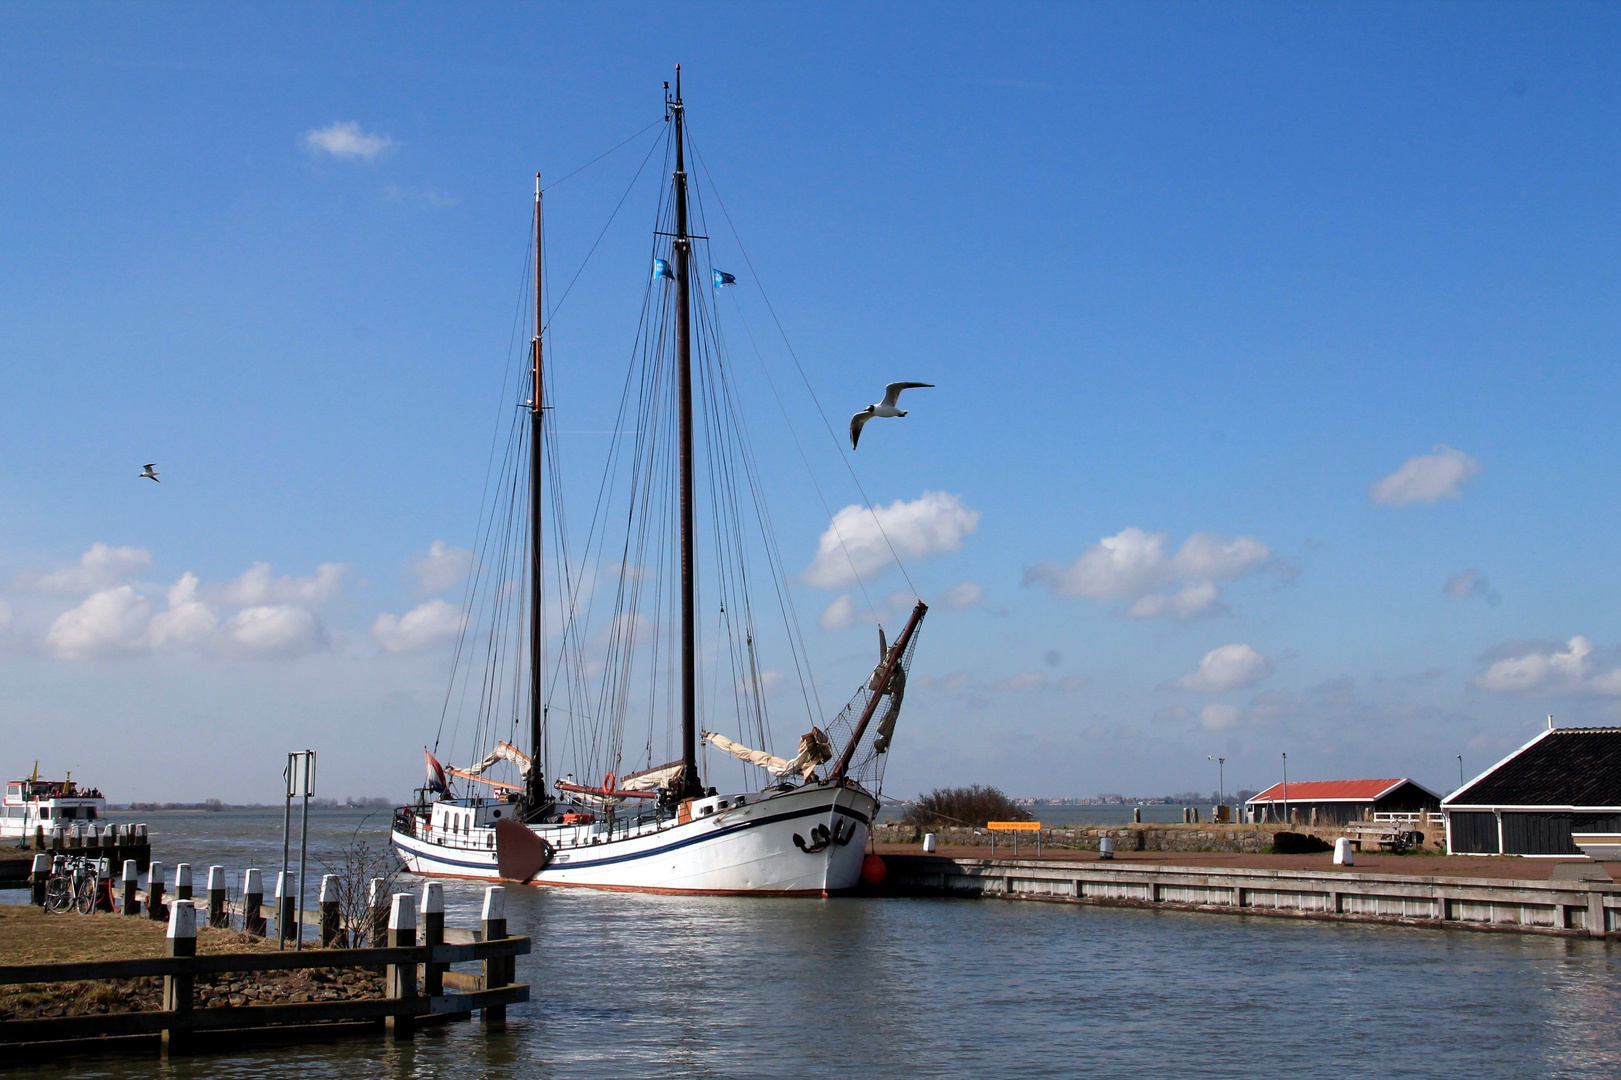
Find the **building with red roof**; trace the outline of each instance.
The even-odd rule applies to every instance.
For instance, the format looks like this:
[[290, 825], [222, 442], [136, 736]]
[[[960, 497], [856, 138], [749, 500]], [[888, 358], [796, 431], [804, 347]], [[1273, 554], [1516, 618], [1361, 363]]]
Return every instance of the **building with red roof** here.
[[1246, 802], [1258, 821], [1294, 821], [1302, 824], [1337, 825], [1359, 820], [1374, 820], [1376, 814], [1418, 814], [1439, 811], [1442, 797], [1408, 778], [1381, 778], [1344, 780], [1279, 782]]

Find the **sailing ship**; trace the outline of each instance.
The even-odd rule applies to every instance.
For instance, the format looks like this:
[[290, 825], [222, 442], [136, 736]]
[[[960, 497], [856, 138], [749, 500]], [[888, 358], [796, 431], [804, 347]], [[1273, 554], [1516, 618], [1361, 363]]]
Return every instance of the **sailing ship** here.
[[[547, 385], [542, 189], [537, 175], [534, 206], [534, 332], [526, 360], [527, 401], [513, 425], [499, 491], [509, 491], [505, 524], [492, 503], [467, 592], [466, 622], [441, 723], [476, 696], [475, 764], [448, 768], [426, 749], [427, 783], [395, 814], [391, 840], [408, 870], [423, 875], [669, 893], [823, 895], [854, 887], [860, 879], [912, 655], [927, 606], [919, 599], [892, 644], [879, 628], [878, 663], [832, 720], [822, 718], [773, 539], [761, 480], [733, 392], [707, 285], [729, 283], [733, 275], [701, 270], [709, 230], [692, 231], [695, 191], [687, 171], [689, 136], [678, 67], [673, 95], [665, 83], [665, 133], [648, 154], [663, 144], [670, 183], [661, 187], [651, 276], [621, 416], [634, 409], [628, 434], [619, 423], [602, 487], [622, 475], [628, 503], [642, 513], [608, 561], [596, 513], [583, 553], [571, 560], [557, 489], [561, 486]], [[771, 743], [760, 635], [748, 586], [760, 565], [741, 538], [746, 518], [766, 541], [765, 567], [784, 617], [781, 636], [798, 669], [810, 727], [788, 759], [756, 747]], [[727, 646], [737, 738], [720, 733], [719, 649], [705, 695], [698, 628], [712, 617]], [[700, 612], [698, 505], [708, 494], [715, 606]], [[741, 763], [743, 782], [725, 789], [700, 754], [709, 745]], [[613, 596], [614, 610], [594, 637], [587, 629], [589, 605], [599, 590]], [[632, 711], [648, 720], [648, 736], [635, 761], [624, 740]], [[546, 782], [552, 757], [576, 765], [574, 772]], [[551, 547], [554, 598], [547, 607], [547, 547]], [[471, 655], [485, 657], [474, 693]], [[697, 488], [699, 447], [709, 490]], [[657, 754], [656, 726], [664, 727], [665, 755]], [[594, 541], [597, 577], [586, 578]], [[555, 732], [553, 711], [569, 719]]]

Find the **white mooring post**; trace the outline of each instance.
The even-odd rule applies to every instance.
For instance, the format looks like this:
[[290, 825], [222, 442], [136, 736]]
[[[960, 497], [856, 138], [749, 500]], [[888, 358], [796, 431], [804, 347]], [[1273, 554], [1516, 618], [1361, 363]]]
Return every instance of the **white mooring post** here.
[[175, 888], [174, 893], [175, 899], [189, 901], [193, 899], [193, 892], [192, 871], [189, 863], [177, 863], [175, 873]]
[[139, 873], [136, 859], [126, 859], [123, 864], [122, 871], [122, 896], [123, 914], [127, 916], [134, 916], [140, 914], [140, 903], [138, 895]]
[[934, 854], [937, 849], [937, 837], [935, 833], [926, 833], [923, 838], [923, 849], [925, 853]]
[[267, 925], [263, 913], [263, 904], [264, 894], [262, 872], [259, 868], [250, 868], [245, 871], [243, 882], [243, 899], [242, 903], [244, 931], [254, 936], [265, 937], [267, 932]]
[[[195, 908], [192, 902], [176, 900], [171, 904], [166, 939], [168, 957], [194, 957], [196, 953], [196, 939], [197, 933]], [[189, 973], [164, 976], [163, 991], [163, 1010], [170, 1012], [190, 1012], [194, 1004], [194, 975]], [[175, 1049], [176, 1038], [179, 1033], [177, 1029], [163, 1029], [161, 1039], [162, 1053], [166, 1056]]]
[[[444, 944], [444, 927], [445, 921], [443, 885], [439, 882], [431, 881], [424, 884], [421, 904], [422, 916], [422, 944], [426, 946], [437, 946]], [[443, 993], [443, 974], [448, 965], [439, 965], [430, 961], [424, 967], [424, 981], [423, 992], [425, 996], [436, 997]]]
[[318, 901], [320, 940], [323, 948], [332, 948], [338, 946], [340, 931], [340, 916], [339, 883], [337, 875], [327, 874], [322, 877]]
[[[417, 913], [415, 896], [408, 893], [393, 894], [388, 921], [388, 948], [407, 948], [416, 946]], [[418, 996], [417, 979], [417, 963], [387, 965], [385, 996], [391, 999], [411, 999]], [[393, 1040], [409, 1039], [413, 1033], [412, 1017], [395, 1014], [387, 1017], [386, 1029]]]
[[302, 928], [295, 925], [296, 899], [293, 890], [294, 873], [290, 871], [278, 872], [274, 902], [278, 923], [278, 943], [282, 948], [292, 937], [301, 936]]
[[50, 854], [40, 851], [34, 855], [30, 875], [30, 893], [32, 903], [36, 906], [43, 906], [46, 892], [46, 887], [50, 874], [52, 860]]
[[381, 947], [386, 941], [386, 926], [390, 908], [390, 900], [385, 891], [382, 879], [372, 878], [368, 885], [368, 904], [367, 941], [371, 947]]
[[1336, 838], [1333, 857], [1333, 864], [1349, 866], [1354, 865], [1354, 853], [1351, 839], [1344, 837]]
[[229, 917], [226, 905], [226, 890], [225, 871], [222, 865], [215, 864], [209, 867], [206, 885], [207, 889], [207, 897], [208, 925], [215, 928], [229, 928]]
[[[484, 941], [502, 940], [507, 937], [507, 922], [504, 910], [505, 888], [501, 886], [488, 886], [485, 891], [482, 912], [482, 936]], [[515, 977], [515, 957], [495, 957], [483, 960], [484, 982], [485, 990], [510, 985]], [[503, 1025], [506, 1018], [506, 1006], [490, 1006], [481, 1011], [482, 1022], [488, 1025]]]
[[168, 918], [168, 910], [163, 901], [165, 886], [165, 872], [163, 863], [153, 859], [149, 864], [147, 898], [147, 910], [149, 918], [156, 921], [161, 921]]
[[1113, 838], [1105, 837], [1099, 840], [1099, 855], [1101, 860], [1113, 860], [1115, 852]]

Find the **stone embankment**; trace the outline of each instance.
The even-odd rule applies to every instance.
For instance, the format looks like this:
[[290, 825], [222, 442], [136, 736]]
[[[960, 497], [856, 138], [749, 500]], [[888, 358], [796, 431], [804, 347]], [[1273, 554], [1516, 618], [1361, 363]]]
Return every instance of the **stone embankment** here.
[[[1172, 823], [1046, 828], [1038, 831], [1042, 848], [1096, 851], [1102, 838], [1111, 838], [1117, 851], [1264, 853], [1272, 847], [1274, 834], [1284, 830], [1317, 837], [1330, 845], [1344, 832], [1329, 826], [1223, 823], [1181, 824]], [[1014, 833], [992, 833], [983, 829], [933, 827], [929, 828], [899, 824], [880, 824], [873, 829], [873, 840], [879, 844], [921, 844], [924, 832], [935, 832], [940, 847], [992, 847], [1012, 851]], [[1444, 844], [1444, 836], [1438, 827], [1425, 832], [1425, 850], [1439, 850]], [[1036, 847], [1038, 832], [1017, 833], [1020, 849]]]

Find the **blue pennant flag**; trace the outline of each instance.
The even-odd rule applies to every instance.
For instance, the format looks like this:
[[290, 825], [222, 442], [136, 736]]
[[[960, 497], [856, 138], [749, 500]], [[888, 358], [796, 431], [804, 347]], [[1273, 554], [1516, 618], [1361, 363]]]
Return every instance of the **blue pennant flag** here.
[[675, 276], [669, 262], [662, 259], [654, 259], [653, 275], [653, 279], [666, 278], [674, 281]]
[[712, 268], [712, 273], [714, 288], [719, 289], [725, 286], [736, 285], [736, 279], [735, 275]]

